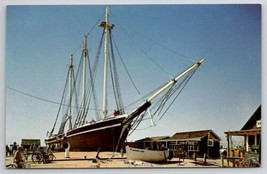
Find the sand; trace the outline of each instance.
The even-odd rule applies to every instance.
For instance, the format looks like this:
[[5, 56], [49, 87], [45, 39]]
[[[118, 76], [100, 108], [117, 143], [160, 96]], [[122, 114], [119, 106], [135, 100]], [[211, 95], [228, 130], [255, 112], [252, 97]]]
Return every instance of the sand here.
[[[69, 152], [69, 158], [66, 158], [64, 152], [58, 152], [54, 154], [56, 158], [50, 163], [44, 164], [33, 163], [31, 160], [31, 156], [28, 157], [27, 163], [30, 163], [31, 168], [64, 168], [62, 169], [69, 168], [175, 168], [186, 167], [190, 168], [201, 167], [220, 167], [221, 163], [220, 159], [216, 160], [212, 160], [208, 159], [205, 165], [204, 160], [200, 158], [195, 161], [190, 159], [180, 160], [178, 158], [174, 158], [170, 161], [163, 164], [148, 163], [148, 162], [128, 160], [125, 153], [122, 158], [120, 153], [106, 152], [100, 152], [99, 154], [100, 160], [96, 160], [96, 156], [97, 152]], [[11, 164], [13, 160], [13, 157], [6, 157], [6, 165]], [[226, 160], [225, 162], [224, 164], [226, 164]]]

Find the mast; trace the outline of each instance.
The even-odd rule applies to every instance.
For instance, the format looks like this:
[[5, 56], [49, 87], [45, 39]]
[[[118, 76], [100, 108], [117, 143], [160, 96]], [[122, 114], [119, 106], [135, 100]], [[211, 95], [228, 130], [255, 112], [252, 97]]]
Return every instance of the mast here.
[[101, 22], [103, 23], [99, 26], [101, 26], [105, 28], [105, 39], [104, 56], [104, 73], [103, 90], [103, 113], [104, 117], [107, 117], [107, 112], [108, 114], [107, 107], [108, 103], [107, 98], [107, 87], [108, 69], [108, 58], [109, 54], [108, 50], [109, 40], [109, 28], [110, 30], [109, 21], [109, 9], [107, 6], [106, 9], [105, 22]]
[[86, 73], [87, 63], [86, 63], [88, 51], [87, 46], [87, 35], [84, 36], [83, 52], [83, 80], [82, 89], [83, 93], [82, 94], [82, 104], [83, 110], [82, 108], [83, 115], [84, 117], [86, 106], [86, 81], [87, 75]]
[[73, 66], [73, 54], [71, 54], [70, 61], [69, 70], [70, 68], [69, 79], [69, 108], [68, 112], [69, 126], [69, 130], [73, 129], [72, 128], [72, 121], [71, 123], [72, 115], [72, 94], [73, 88], [72, 90], [73, 76], [74, 71]]

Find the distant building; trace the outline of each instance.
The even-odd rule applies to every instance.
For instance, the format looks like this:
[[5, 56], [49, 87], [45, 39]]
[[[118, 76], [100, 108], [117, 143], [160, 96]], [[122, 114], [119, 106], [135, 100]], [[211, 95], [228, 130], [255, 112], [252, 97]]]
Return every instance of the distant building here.
[[221, 138], [213, 131], [211, 130], [202, 130], [198, 131], [184, 132], [175, 133], [172, 137], [166, 136], [148, 137], [143, 139], [137, 140], [138, 144], [143, 148], [147, 148], [148, 147], [153, 148], [157, 147], [157, 148], [163, 145], [168, 148], [172, 151], [174, 156], [180, 156], [182, 155], [186, 157], [192, 157], [193, 153], [194, 153], [198, 156], [203, 157], [205, 153], [206, 154], [212, 158], [216, 158], [220, 156], [219, 151]]
[[261, 133], [261, 107], [260, 105], [257, 109], [245, 124], [241, 129], [242, 130], [235, 131], [231, 131], [225, 132], [226, 136], [227, 136], [228, 146], [228, 155], [230, 151], [234, 149], [231, 149], [231, 141], [233, 136], [243, 136], [244, 138], [244, 148], [246, 152], [251, 151], [260, 153]]
[[21, 142], [21, 146], [24, 146], [22, 147], [28, 149], [33, 145], [37, 147], [40, 146], [40, 139], [22, 139]]

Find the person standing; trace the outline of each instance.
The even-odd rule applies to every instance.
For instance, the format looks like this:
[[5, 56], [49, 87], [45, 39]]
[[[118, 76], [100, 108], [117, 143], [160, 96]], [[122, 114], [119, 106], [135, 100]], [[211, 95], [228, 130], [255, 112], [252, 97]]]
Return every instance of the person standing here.
[[17, 150], [17, 144], [18, 143], [14, 142], [12, 148], [12, 154], [14, 154]]
[[10, 156], [9, 147], [10, 146], [6, 145], [6, 157]]
[[22, 153], [23, 151], [23, 147], [21, 146], [19, 146], [16, 151], [14, 155], [14, 162], [16, 163], [17, 167], [18, 168], [22, 168], [23, 167], [23, 163], [24, 161]]

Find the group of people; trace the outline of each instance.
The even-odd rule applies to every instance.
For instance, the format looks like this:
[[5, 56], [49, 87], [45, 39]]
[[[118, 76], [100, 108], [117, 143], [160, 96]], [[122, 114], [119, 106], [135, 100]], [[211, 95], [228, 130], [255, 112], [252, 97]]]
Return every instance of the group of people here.
[[[25, 157], [27, 160], [27, 149], [24, 149], [23, 146], [19, 146], [15, 141], [14, 143], [9, 146], [10, 145], [6, 145], [6, 157], [11, 156], [13, 156], [13, 162], [16, 164], [17, 168], [22, 168], [23, 166], [23, 164], [25, 160]], [[29, 150], [34, 151], [37, 149], [36, 145], [31, 145], [33, 146], [30, 146]], [[24, 156], [24, 153], [26, 153], [26, 156]]]
[[6, 147], [6, 156], [13, 156], [14, 163], [16, 164], [17, 168], [22, 168], [23, 166], [24, 159], [23, 154], [23, 148], [22, 146], [18, 146], [16, 142], [14, 142], [13, 145], [10, 146], [10, 148], [7, 144]]
[[17, 143], [15, 141], [13, 144], [9, 146], [7, 144], [6, 147], [6, 156], [13, 156], [16, 151], [18, 147]]

